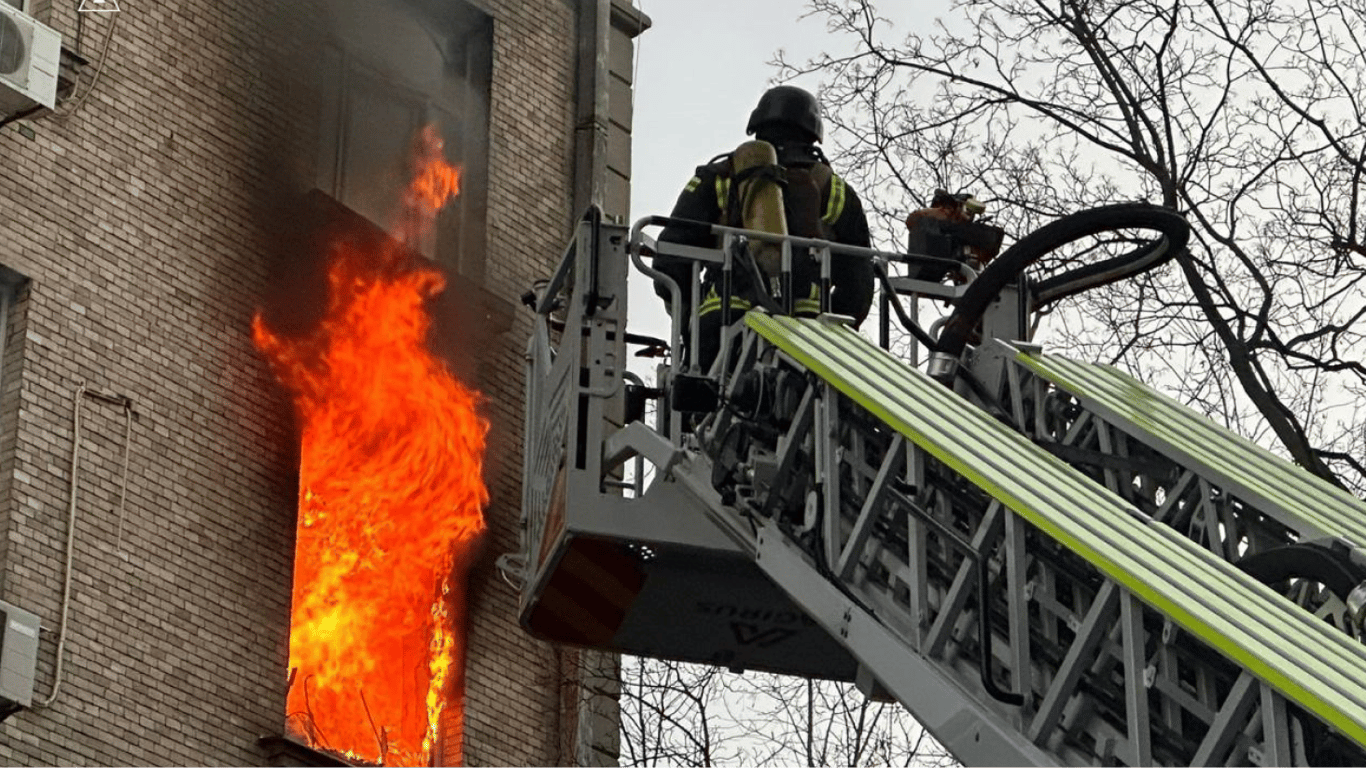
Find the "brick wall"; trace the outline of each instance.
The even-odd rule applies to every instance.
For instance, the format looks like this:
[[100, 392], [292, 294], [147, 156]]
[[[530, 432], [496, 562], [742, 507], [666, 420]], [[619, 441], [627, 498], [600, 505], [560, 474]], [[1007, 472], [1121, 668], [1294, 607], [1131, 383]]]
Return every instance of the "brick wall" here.
[[[118, 542], [124, 415], [119, 407], [83, 397], [74, 552], [63, 682], [52, 705], [22, 712], [0, 724], [0, 764], [151, 764], [248, 763], [262, 760], [255, 738], [278, 729], [282, 706], [292, 538], [290, 448], [280, 401], [245, 333], [265, 272], [249, 202], [254, 196], [253, 128], [267, 122], [265, 104], [253, 103], [252, 78], [261, 56], [241, 42], [252, 26], [236, 4], [166, 4], [156, 13], [132, 9], [84, 20], [82, 51], [97, 62], [110, 24], [117, 22], [98, 84], [67, 119], [34, 121], [31, 140], [10, 127], [0, 133], [0, 155], [13, 163], [0, 178], [0, 262], [31, 278], [8, 333], [0, 420], [4, 493], [0, 515], [8, 542], [3, 567], [3, 599], [39, 614], [44, 620], [36, 696], [45, 699], [53, 687], [72, 481], [73, 400], [78, 383], [134, 402], [122, 547]], [[59, 3], [51, 9], [51, 23], [74, 42], [75, 4]]]
[[[495, 20], [490, 145], [490, 181], [486, 288], [496, 295], [514, 302], [535, 280], [551, 273], [569, 237], [571, 183], [573, 55], [573, 9], [563, 2], [500, 0], [483, 4]], [[472, 575], [464, 746], [466, 764], [568, 764], [571, 758], [562, 751], [559, 735], [564, 729], [560, 690], [565, 678], [559, 652], [525, 634], [517, 624], [517, 593], [497, 575], [492, 563], [499, 554], [518, 550], [517, 526], [520, 513], [523, 353], [530, 334], [530, 313], [518, 309], [499, 355], [481, 365], [479, 386], [487, 398], [486, 413], [491, 421], [486, 470], [491, 498], [487, 516], [490, 526], [483, 555]]]
[[[256, 739], [282, 731], [298, 450], [287, 403], [249, 342], [247, 325], [275, 276], [287, 200], [309, 186], [317, 106], [291, 72], [315, 11], [308, 3], [120, 0], [121, 13], [81, 17], [81, 53], [91, 61], [78, 86], [79, 107], [66, 116], [0, 129], [0, 263], [29, 277], [7, 324], [0, 398], [0, 598], [41, 615], [43, 627], [36, 698], [45, 699], [53, 684], [67, 536], [74, 393], [79, 382], [105, 395], [130, 397], [134, 405], [121, 544], [119, 538], [125, 411], [115, 404], [83, 397], [72, 581], [62, 687], [53, 705], [21, 712], [0, 723], [0, 764], [260, 764], [270, 759]], [[569, 234], [573, 7], [562, 0], [477, 2], [494, 20], [485, 288], [513, 321], [480, 353], [476, 373], [492, 428], [488, 456], [490, 532], [472, 578], [464, 760], [472, 764], [555, 764], [569, 761], [562, 742], [564, 661], [557, 651], [526, 636], [516, 624], [516, 593], [496, 575], [492, 560], [518, 546], [522, 354], [531, 318], [515, 308], [518, 294], [552, 268]], [[53, 2], [46, 20], [74, 45], [78, 1]]]

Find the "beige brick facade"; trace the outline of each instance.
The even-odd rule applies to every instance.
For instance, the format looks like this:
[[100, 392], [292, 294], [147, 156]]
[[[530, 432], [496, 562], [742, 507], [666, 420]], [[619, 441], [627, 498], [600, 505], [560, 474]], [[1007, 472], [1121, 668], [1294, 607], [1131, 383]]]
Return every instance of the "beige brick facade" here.
[[[49, 697], [55, 673], [72, 484], [73, 405], [79, 384], [106, 398], [81, 397], [72, 578], [61, 687], [52, 705], [23, 710], [0, 723], [0, 765], [265, 764], [276, 758], [257, 739], [283, 732], [298, 449], [288, 402], [248, 338], [250, 319], [279, 282], [280, 260], [288, 261], [291, 201], [316, 179], [318, 95], [294, 72], [317, 30], [318, 8], [292, 0], [119, 0], [120, 13], [80, 17], [73, 0], [32, 6], [76, 50], [86, 59], [75, 94], [53, 115], [0, 127], [0, 265], [26, 276], [7, 319], [0, 384], [0, 599], [41, 616], [42, 625], [35, 700]], [[484, 410], [492, 425], [487, 456], [490, 531], [472, 577], [464, 759], [469, 764], [567, 764], [573, 758], [574, 696], [565, 694], [575, 659], [527, 636], [516, 623], [516, 592], [497, 575], [493, 559], [518, 547], [522, 358], [531, 318], [516, 302], [533, 280], [549, 273], [567, 240], [572, 217], [575, 2], [563, 0], [477, 0], [492, 22], [485, 259], [463, 300], [479, 304], [453, 314], [477, 329], [447, 327], [438, 345], [464, 359], [459, 368], [485, 395]], [[126, 495], [120, 514], [126, 413], [116, 398], [132, 401]]]

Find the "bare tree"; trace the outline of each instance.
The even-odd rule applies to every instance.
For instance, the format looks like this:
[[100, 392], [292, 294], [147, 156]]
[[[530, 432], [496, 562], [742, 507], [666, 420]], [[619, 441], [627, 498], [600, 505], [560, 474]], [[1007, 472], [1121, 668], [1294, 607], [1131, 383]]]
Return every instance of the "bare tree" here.
[[621, 685], [620, 714], [622, 726], [621, 756], [624, 764], [644, 766], [667, 765], [707, 766], [727, 762], [736, 755], [716, 742], [712, 731], [715, 714], [725, 708], [715, 682], [722, 673], [719, 668], [683, 664], [655, 659], [633, 659], [623, 659]]
[[955, 761], [897, 704], [869, 700], [850, 685], [753, 672], [737, 674], [717, 668], [660, 660], [627, 657], [623, 659], [621, 694], [621, 757], [624, 765], [746, 766], [823, 765], [956, 765]]
[[[841, 168], [861, 188], [886, 237], [931, 188], [968, 189], [991, 202], [1001, 224], [1018, 236], [1056, 216], [1105, 203], [1143, 199], [1181, 210], [1194, 226], [1190, 249], [1170, 266], [1075, 298], [1046, 325], [1052, 345], [1121, 366], [1251, 437], [1277, 446], [1309, 471], [1359, 493], [1366, 491], [1363, 339], [1366, 239], [1362, 232], [1362, 196], [1366, 189], [1366, 2], [1353, 0], [959, 0], [934, 27], [895, 39], [870, 0], [813, 0], [811, 11], [852, 44], [852, 53], [779, 64], [784, 77], [818, 72]], [[1044, 273], [1062, 269], [1081, 254], [1063, 254], [1039, 266]]]

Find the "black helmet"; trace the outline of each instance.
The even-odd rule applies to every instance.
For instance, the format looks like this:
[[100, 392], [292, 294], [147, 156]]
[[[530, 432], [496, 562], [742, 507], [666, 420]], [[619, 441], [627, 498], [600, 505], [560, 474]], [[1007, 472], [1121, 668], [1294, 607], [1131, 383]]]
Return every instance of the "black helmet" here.
[[746, 130], [747, 134], [757, 134], [768, 128], [779, 126], [790, 128], [807, 140], [818, 143], [823, 140], [823, 129], [818, 102], [812, 94], [796, 86], [785, 85], [772, 88], [765, 93], [751, 114]]

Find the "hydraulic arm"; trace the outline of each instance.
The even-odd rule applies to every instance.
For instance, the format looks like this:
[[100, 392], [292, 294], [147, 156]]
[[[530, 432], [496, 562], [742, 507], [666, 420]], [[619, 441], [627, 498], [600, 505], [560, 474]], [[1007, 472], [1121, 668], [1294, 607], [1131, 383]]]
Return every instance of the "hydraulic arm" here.
[[[917, 324], [901, 303], [910, 294], [947, 299], [954, 311], [939, 328], [914, 334], [933, 352], [923, 370], [828, 316], [808, 320], [751, 310], [728, 336], [714, 369], [702, 372], [683, 354], [686, 308], [675, 306], [670, 358], [649, 385], [625, 369], [631, 346], [660, 350], [667, 342], [627, 338], [625, 290], [629, 259], [647, 272], [645, 229], [663, 220], [645, 219], [631, 231], [586, 218], [554, 277], [527, 298], [539, 316], [528, 352], [523, 548], [502, 563], [521, 577], [523, 626], [546, 639], [639, 654], [853, 681], [871, 695], [893, 695], [958, 758], [969, 764], [1366, 764], [1366, 652], [1361, 643], [1366, 570], [1356, 542], [1366, 542], [1366, 504], [1214, 425], [1114, 369], [1049, 355], [1028, 342], [1028, 315], [1042, 304], [1156, 266], [1185, 244], [1180, 217], [1146, 205], [1088, 211], [1021, 239], [979, 274], [961, 263], [866, 251], [884, 276], [886, 316]], [[1135, 251], [1031, 285], [1019, 276], [1048, 249], [1121, 226], [1149, 231]], [[842, 246], [715, 227], [719, 249], [675, 249], [702, 269], [735, 270], [749, 242], [770, 239], [782, 249], [784, 266], [805, 249], [827, 262]], [[891, 276], [898, 261], [937, 274], [958, 270], [963, 283], [952, 286]]]

